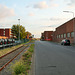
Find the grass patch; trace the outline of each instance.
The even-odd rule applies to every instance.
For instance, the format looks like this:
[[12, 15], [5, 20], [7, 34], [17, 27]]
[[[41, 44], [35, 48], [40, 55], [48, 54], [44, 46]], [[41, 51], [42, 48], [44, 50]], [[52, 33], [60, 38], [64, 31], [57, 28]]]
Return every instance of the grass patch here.
[[2, 49], [0, 49], [0, 56], [1, 56], [12, 51], [17, 48], [23, 45], [27, 46], [28, 45], [24, 45], [27, 43], [24, 43], [14, 46], [8, 48]]
[[21, 59], [20, 60], [15, 62], [16, 63], [11, 65], [13, 66], [9, 67], [12, 69], [12, 75], [28, 75], [28, 73], [30, 69], [31, 62], [32, 54], [34, 51], [34, 44], [31, 44], [30, 48], [23, 54]]
[[21, 44], [19, 45], [18, 45], [11, 47], [5, 49], [1, 49], [0, 52], [0, 56], [1, 56], [11, 51], [12, 51], [17, 48], [23, 45]]

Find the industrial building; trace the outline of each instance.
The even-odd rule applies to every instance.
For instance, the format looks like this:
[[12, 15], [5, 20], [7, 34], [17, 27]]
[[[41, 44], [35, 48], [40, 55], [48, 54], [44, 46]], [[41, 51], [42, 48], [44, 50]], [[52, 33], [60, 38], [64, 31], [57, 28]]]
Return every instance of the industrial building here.
[[44, 33], [41, 33], [42, 40], [51, 41], [52, 41], [52, 37], [53, 31], [44, 31]]
[[53, 37], [52, 37], [54, 42], [61, 42], [62, 39], [69, 39], [71, 43], [74, 43], [74, 28], [75, 26], [74, 22], [75, 18], [73, 19], [72, 19], [63, 24], [58, 27], [57, 27], [55, 32], [53, 32]]
[[75, 39], [74, 41], [75, 35], [75, 18], [74, 18], [70, 20], [56, 28], [57, 29], [53, 32], [53, 31], [49, 31], [47, 32], [52, 32], [52, 33], [48, 34], [50, 33], [44, 32], [45, 33], [41, 34], [41, 37], [44, 37], [44, 40], [50, 37], [48, 36], [50, 36], [52, 41], [57, 42], [61, 42], [61, 40], [65, 39], [69, 39], [71, 43], [74, 43]]

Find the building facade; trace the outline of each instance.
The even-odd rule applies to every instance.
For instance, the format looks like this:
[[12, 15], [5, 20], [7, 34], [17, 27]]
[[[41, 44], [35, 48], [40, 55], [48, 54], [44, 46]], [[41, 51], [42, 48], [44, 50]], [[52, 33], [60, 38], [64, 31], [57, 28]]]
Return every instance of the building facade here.
[[2, 37], [12, 38], [12, 36], [11, 29], [9, 28], [5, 28], [7, 29], [0, 29], [0, 35], [1, 37], [4, 36]]
[[50, 39], [55, 42], [60, 42], [64, 39], [69, 39], [71, 43], [74, 43], [75, 33], [74, 35], [75, 27], [75, 18], [74, 18], [70, 20], [58, 27], [56, 29], [53, 33], [53, 31], [43, 31], [45, 32], [41, 34], [41, 37], [45, 38], [43, 39], [46, 40]]
[[52, 37], [53, 31], [44, 31], [44, 33], [41, 33], [42, 40], [51, 41], [52, 41]]
[[74, 23], [75, 19], [72, 19], [67, 22], [58, 27], [57, 27], [55, 32], [53, 32], [53, 37], [52, 37], [54, 42], [61, 42], [62, 39], [69, 39], [71, 43], [74, 43], [74, 26], [75, 24]]

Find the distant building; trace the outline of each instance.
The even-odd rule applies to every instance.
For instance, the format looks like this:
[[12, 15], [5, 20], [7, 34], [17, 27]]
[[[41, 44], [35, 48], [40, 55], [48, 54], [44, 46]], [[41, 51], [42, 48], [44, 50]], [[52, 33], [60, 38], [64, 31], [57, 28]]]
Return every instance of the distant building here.
[[41, 37], [43, 39], [41, 40], [52, 41], [52, 37], [53, 31], [44, 31], [44, 33], [41, 33]]
[[27, 34], [27, 39], [29, 39], [29, 34]]
[[11, 29], [9, 28], [2, 29], [4, 28], [0, 29], [0, 36], [3, 37], [12, 38], [12, 36]]

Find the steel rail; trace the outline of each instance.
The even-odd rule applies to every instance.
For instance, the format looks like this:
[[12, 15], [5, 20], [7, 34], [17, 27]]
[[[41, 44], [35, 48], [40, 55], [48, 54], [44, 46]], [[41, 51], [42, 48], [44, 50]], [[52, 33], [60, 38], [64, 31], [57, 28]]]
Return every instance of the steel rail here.
[[[24, 51], [28, 46], [21, 50], [18, 54], [16, 55], [6, 63], [5, 63], [5, 65], [4, 65], [0, 69], [1, 72], [9, 63], [12, 62], [21, 52]], [[9, 53], [6, 54], [7, 54], [0, 58], [6, 57], [5, 56], [8, 55]], [[21, 47], [17, 48], [20, 49]], [[10, 53], [12, 53], [11, 51]], [[15, 50], [16, 51], [17, 49]], [[23, 46], [22, 46], [23, 47]], [[14, 52], [14, 51], [13, 51]]]
[[0, 59], [13, 52], [17, 50], [22, 47], [24, 46], [21, 46], [17, 48], [12, 51], [9, 52], [1, 56], [0, 55]]

